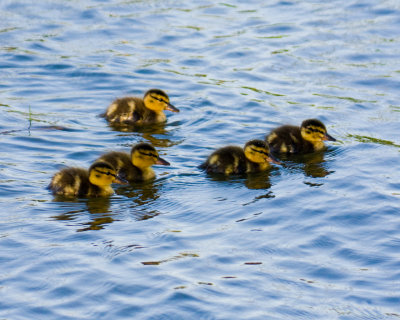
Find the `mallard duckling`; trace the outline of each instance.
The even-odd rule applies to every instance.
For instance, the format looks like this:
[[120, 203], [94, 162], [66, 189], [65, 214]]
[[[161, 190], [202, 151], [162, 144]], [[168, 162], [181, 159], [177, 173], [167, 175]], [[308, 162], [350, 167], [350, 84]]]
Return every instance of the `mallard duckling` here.
[[300, 127], [296, 126], [288, 125], [281, 126], [271, 131], [271, 133], [266, 137], [266, 141], [269, 145], [272, 151], [276, 153], [307, 153], [320, 150], [324, 148], [324, 141], [336, 141], [336, 139], [329, 135], [324, 124], [320, 121], [316, 119], [309, 119], [303, 121]]
[[54, 195], [59, 195], [77, 197], [101, 197], [108, 196], [114, 193], [114, 192], [111, 186], [112, 183], [124, 183], [125, 181], [117, 175], [117, 173], [113, 166], [107, 163], [101, 161], [97, 161], [92, 164], [88, 170], [81, 168], [77, 168], [71, 167], [62, 169], [54, 175], [48, 187]]
[[162, 122], [166, 121], [166, 117], [163, 111], [168, 110], [174, 112], [180, 112], [177, 108], [171, 104], [168, 95], [163, 91], [159, 89], [150, 89], [145, 94], [143, 99], [138, 97], [126, 97], [117, 99], [113, 101], [106, 111], [100, 115], [112, 124], [119, 125], [149, 124]]
[[236, 146], [229, 146], [223, 147], [213, 152], [204, 163], [200, 165], [200, 168], [204, 170], [208, 173], [223, 173], [227, 175], [232, 174], [239, 174], [263, 171], [269, 168], [271, 162], [279, 164], [270, 154], [269, 146], [264, 141], [255, 139], [247, 142], [243, 148]]
[[130, 182], [138, 182], [148, 180], [154, 178], [155, 174], [151, 166], [156, 164], [163, 165], [170, 165], [168, 162], [160, 157], [154, 147], [147, 143], [140, 143], [133, 146], [130, 154], [123, 152], [110, 152], [103, 155], [97, 160], [109, 163], [114, 166], [120, 175]]

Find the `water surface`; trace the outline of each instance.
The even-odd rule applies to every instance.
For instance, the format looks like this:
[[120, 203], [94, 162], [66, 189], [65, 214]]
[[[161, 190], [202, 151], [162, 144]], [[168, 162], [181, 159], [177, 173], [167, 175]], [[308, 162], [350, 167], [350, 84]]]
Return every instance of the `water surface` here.
[[[0, 5], [0, 202], [2, 207], [0, 229], [0, 315], [2, 319], [395, 319], [400, 319], [400, 216], [399, 149], [400, 143], [399, 102], [400, 5], [394, 0], [376, 2], [367, 0], [333, 1], [234, 1], [219, 3], [204, 1], [73, 1], [4, 1]], [[253, 137], [262, 139], [269, 130], [284, 123], [300, 124], [302, 120], [315, 117], [324, 121], [330, 134], [339, 140], [322, 153], [286, 159], [283, 164], [265, 173], [227, 179], [203, 174], [196, 167], [216, 148], [229, 144], [242, 145]], [[112, 198], [59, 201], [45, 189], [52, 175], [63, 166], [88, 167], [95, 158], [109, 150], [128, 150], [139, 141], [151, 142], [172, 166], [156, 168], [156, 181], [117, 188]], [[168, 115], [168, 123], [133, 132], [112, 130], [99, 115], [115, 97], [141, 94], [153, 87], [164, 89], [181, 112]]]

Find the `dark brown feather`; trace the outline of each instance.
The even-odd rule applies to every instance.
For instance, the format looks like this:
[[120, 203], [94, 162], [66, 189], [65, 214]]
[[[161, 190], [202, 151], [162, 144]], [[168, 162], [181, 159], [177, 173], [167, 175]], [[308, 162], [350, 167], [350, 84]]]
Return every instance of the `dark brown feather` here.
[[80, 168], [69, 167], [71, 168], [65, 168], [55, 174], [52, 179], [48, 187], [54, 195], [66, 195], [80, 197], [84, 197], [89, 195], [94, 197], [99, 196], [101, 191], [100, 188], [90, 183], [89, 179], [89, 175], [87, 170]]
[[[112, 123], [117, 124], [133, 125], [138, 122], [143, 123], [151, 123], [156, 122], [157, 114], [153, 111], [145, 107], [144, 103], [142, 98], [134, 97], [125, 97], [114, 100], [104, 114], [99, 115]], [[135, 104], [132, 111], [131, 104]]]
[[273, 153], [281, 153], [281, 149], [284, 144], [287, 149], [287, 153], [306, 153], [314, 151], [314, 147], [311, 143], [303, 139], [301, 135], [301, 131], [300, 127], [291, 125], [283, 125], [271, 131], [271, 132], [266, 138], [267, 143], [268, 143], [270, 148]]
[[121, 177], [131, 182], [136, 182], [143, 181], [143, 175], [141, 170], [132, 164], [131, 157], [128, 153], [112, 151], [105, 154], [100, 157], [97, 161], [104, 161], [108, 163], [113, 166]]
[[231, 168], [232, 173], [236, 174], [245, 173], [247, 169], [247, 162], [249, 162], [246, 158], [244, 153], [243, 148], [236, 146], [227, 146], [219, 149], [213, 152], [204, 163], [203, 163], [198, 167], [204, 170], [208, 173], [225, 173], [228, 168]]

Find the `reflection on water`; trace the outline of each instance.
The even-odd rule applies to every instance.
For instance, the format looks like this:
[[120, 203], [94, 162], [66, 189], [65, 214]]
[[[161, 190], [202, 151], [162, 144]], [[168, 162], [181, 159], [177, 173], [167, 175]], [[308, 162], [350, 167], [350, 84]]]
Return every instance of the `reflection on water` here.
[[160, 196], [161, 180], [157, 181], [148, 181], [137, 183], [130, 185], [120, 187], [116, 190], [116, 194], [124, 196], [133, 200], [133, 204], [129, 206], [130, 210], [130, 213], [134, 216], [136, 220], [144, 220], [152, 218], [160, 214], [160, 212], [153, 208], [153, 204]]
[[32, 126], [31, 120], [28, 127], [23, 129], [15, 129], [3, 131], [0, 132], [0, 135], [4, 135], [18, 132], [27, 131], [28, 135], [30, 135], [32, 130], [48, 130], [50, 131], [55, 130], [64, 131], [68, 131], [72, 132], [74, 130], [65, 127], [63, 126], [52, 125], [44, 126]]
[[103, 214], [99, 217], [93, 218], [93, 220], [83, 224], [88, 226], [86, 227], [78, 229], [77, 228], [77, 232], [87, 231], [92, 230], [100, 230], [104, 228], [104, 225], [112, 223], [115, 220], [111, 217], [112, 216], [107, 214]]
[[251, 173], [247, 175], [245, 182], [245, 186], [249, 189], [267, 189], [271, 188], [270, 176], [273, 169], [271, 169], [266, 171], [258, 173]]
[[[51, 217], [56, 220], [60, 220], [69, 221], [76, 220], [78, 215], [81, 218], [89, 213], [90, 220], [79, 224], [85, 226], [84, 228], [79, 228], [77, 232], [92, 230], [102, 230], [106, 224], [110, 224], [118, 219], [114, 219], [116, 214], [110, 209], [111, 203], [111, 198], [107, 197], [101, 198], [73, 199], [63, 196], [54, 196], [54, 202], [60, 202], [68, 204], [76, 204], [78, 205], [85, 204], [85, 208], [77, 210], [69, 210], [59, 215]], [[135, 220], [144, 220], [152, 218], [160, 214], [160, 211], [152, 208], [154, 203], [160, 196], [161, 182], [164, 180], [159, 180], [157, 181], [148, 181], [141, 183], [137, 183], [130, 185], [125, 185], [115, 189], [115, 193], [131, 199], [133, 203], [128, 205], [129, 211], [135, 218]]]
[[296, 171], [301, 170], [306, 176], [316, 178], [321, 178], [325, 177], [334, 172], [334, 171], [329, 170], [329, 163], [324, 159], [326, 154], [330, 152], [326, 149], [321, 151], [305, 154], [284, 154], [276, 156], [281, 160], [285, 167], [296, 170]]
[[109, 124], [109, 127], [114, 131], [124, 132], [133, 134], [129, 135], [128, 134], [122, 135], [118, 136], [134, 136], [139, 137], [145, 140], [151, 144], [155, 147], [160, 147], [164, 148], [178, 145], [183, 141], [173, 141], [167, 137], [173, 137], [173, 129], [166, 128], [166, 123], [158, 123], [160, 124], [144, 125], [133, 125], [129, 126], [125, 125], [119, 125]]
[[146, 261], [140, 262], [144, 265], [160, 265], [160, 264], [178, 260], [184, 258], [195, 258], [199, 257], [199, 255], [195, 253], [191, 253], [186, 252], [182, 253], [178, 253], [180, 254], [178, 255], [161, 260], [157, 261]]
[[212, 181], [228, 181], [234, 184], [243, 184], [249, 189], [268, 189], [271, 187], [270, 176], [271, 172], [275, 169], [271, 169], [261, 172], [252, 173], [236, 175], [227, 175], [220, 173], [209, 173], [207, 174]]
[[75, 199], [68, 198], [61, 196], [55, 196], [54, 199], [55, 202], [65, 202], [73, 204], [80, 204], [85, 203], [86, 207], [85, 209], [75, 210], [66, 211], [65, 213], [52, 217], [53, 219], [58, 220], [62, 220], [66, 221], [71, 220], [75, 220], [78, 216], [85, 215], [89, 212], [90, 221], [79, 224], [85, 226], [84, 228], [80, 228], [77, 230], [78, 232], [92, 230], [99, 230], [103, 229], [105, 224], [111, 224], [114, 220], [112, 217], [113, 215], [110, 210], [110, 198], [107, 197], [103, 198]]
[[400, 145], [395, 143], [392, 141], [381, 139], [371, 137], [363, 135], [364, 136], [358, 135], [348, 134], [347, 136], [350, 138], [352, 138], [359, 142], [364, 143], [374, 143], [384, 145], [393, 146], [397, 148], [400, 148]]
[[103, 198], [89, 198], [86, 203], [87, 207], [87, 210], [92, 214], [101, 214], [110, 213], [110, 207], [111, 203], [109, 197], [105, 197]]
[[132, 199], [136, 204], [141, 206], [146, 205], [153, 202], [159, 198], [159, 185], [155, 185], [153, 181], [146, 181], [142, 183], [136, 183], [132, 185], [125, 185], [117, 189], [116, 192], [119, 195], [124, 195], [124, 196]]

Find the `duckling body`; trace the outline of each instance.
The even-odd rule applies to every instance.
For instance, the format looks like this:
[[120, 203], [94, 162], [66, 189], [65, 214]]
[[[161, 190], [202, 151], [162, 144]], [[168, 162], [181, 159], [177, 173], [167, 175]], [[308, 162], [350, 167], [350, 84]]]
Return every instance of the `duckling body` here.
[[132, 164], [131, 158], [129, 154], [124, 152], [119, 152], [113, 151], [105, 154], [100, 157], [99, 160], [107, 162], [114, 166], [119, 173], [123, 177], [130, 182], [139, 182], [151, 179], [155, 177], [154, 170], [150, 167], [146, 170], [142, 170]]
[[155, 178], [155, 173], [151, 166], [155, 164], [170, 165], [167, 161], [159, 157], [157, 151], [149, 143], [140, 143], [132, 147], [131, 154], [123, 152], [114, 152], [116, 151], [109, 152], [101, 156], [98, 160], [106, 162], [112, 165], [123, 178], [130, 182], [141, 182]]
[[321, 150], [325, 147], [324, 141], [336, 141], [336, 139], [329, 135], [324, 124], [320, 121], [316, 119], [310, 119], [303, 121], [300, 127], [291, 125], [283, 125], [271, 131], [271, 133], [267, 135], [266, 140], [273, 153], [289, 153], [293, 154], [298, 153], [308, 153]]
[[276, 162], [269, 153], [268, 145], [263, 140], [251, 140], [245, 144], [244, 148], [237, 146], [228, 146], [218, 149], [211, 154], [204, 163], [202, 163], [199, 167], [209, 173], [220, 173], [228, 175], [231, 174], [239, 174], [264, 171], [270, 167], [269, 162]]
[[151, 89], [146, 92], [143, 98], [135, 97], [126, 97], [117, 99], [113, 101], [106, 111], [101, 116], [105, 118], [110, 124], [121, 125], [135, 125], [159, 123], [166, 121], [166, 117], [163, 111], [168, 110], [174, 112], [179, 112], [179, 109], [170, 104], [168, 95], [163, 91], [159, 89]]
[[111, 186], [112, 182], [120, 183], [116, 174], [116, 170], [112, 166], [107, 163], [101, 162], [95, 162], [88, 170], [81, 168], [70, 167], [62, 169], [54, 175], [48, 187], [54, 195], [59, 195], [73, 197], [103, 197], [108, 196], [114, 193], [114, 191]]

